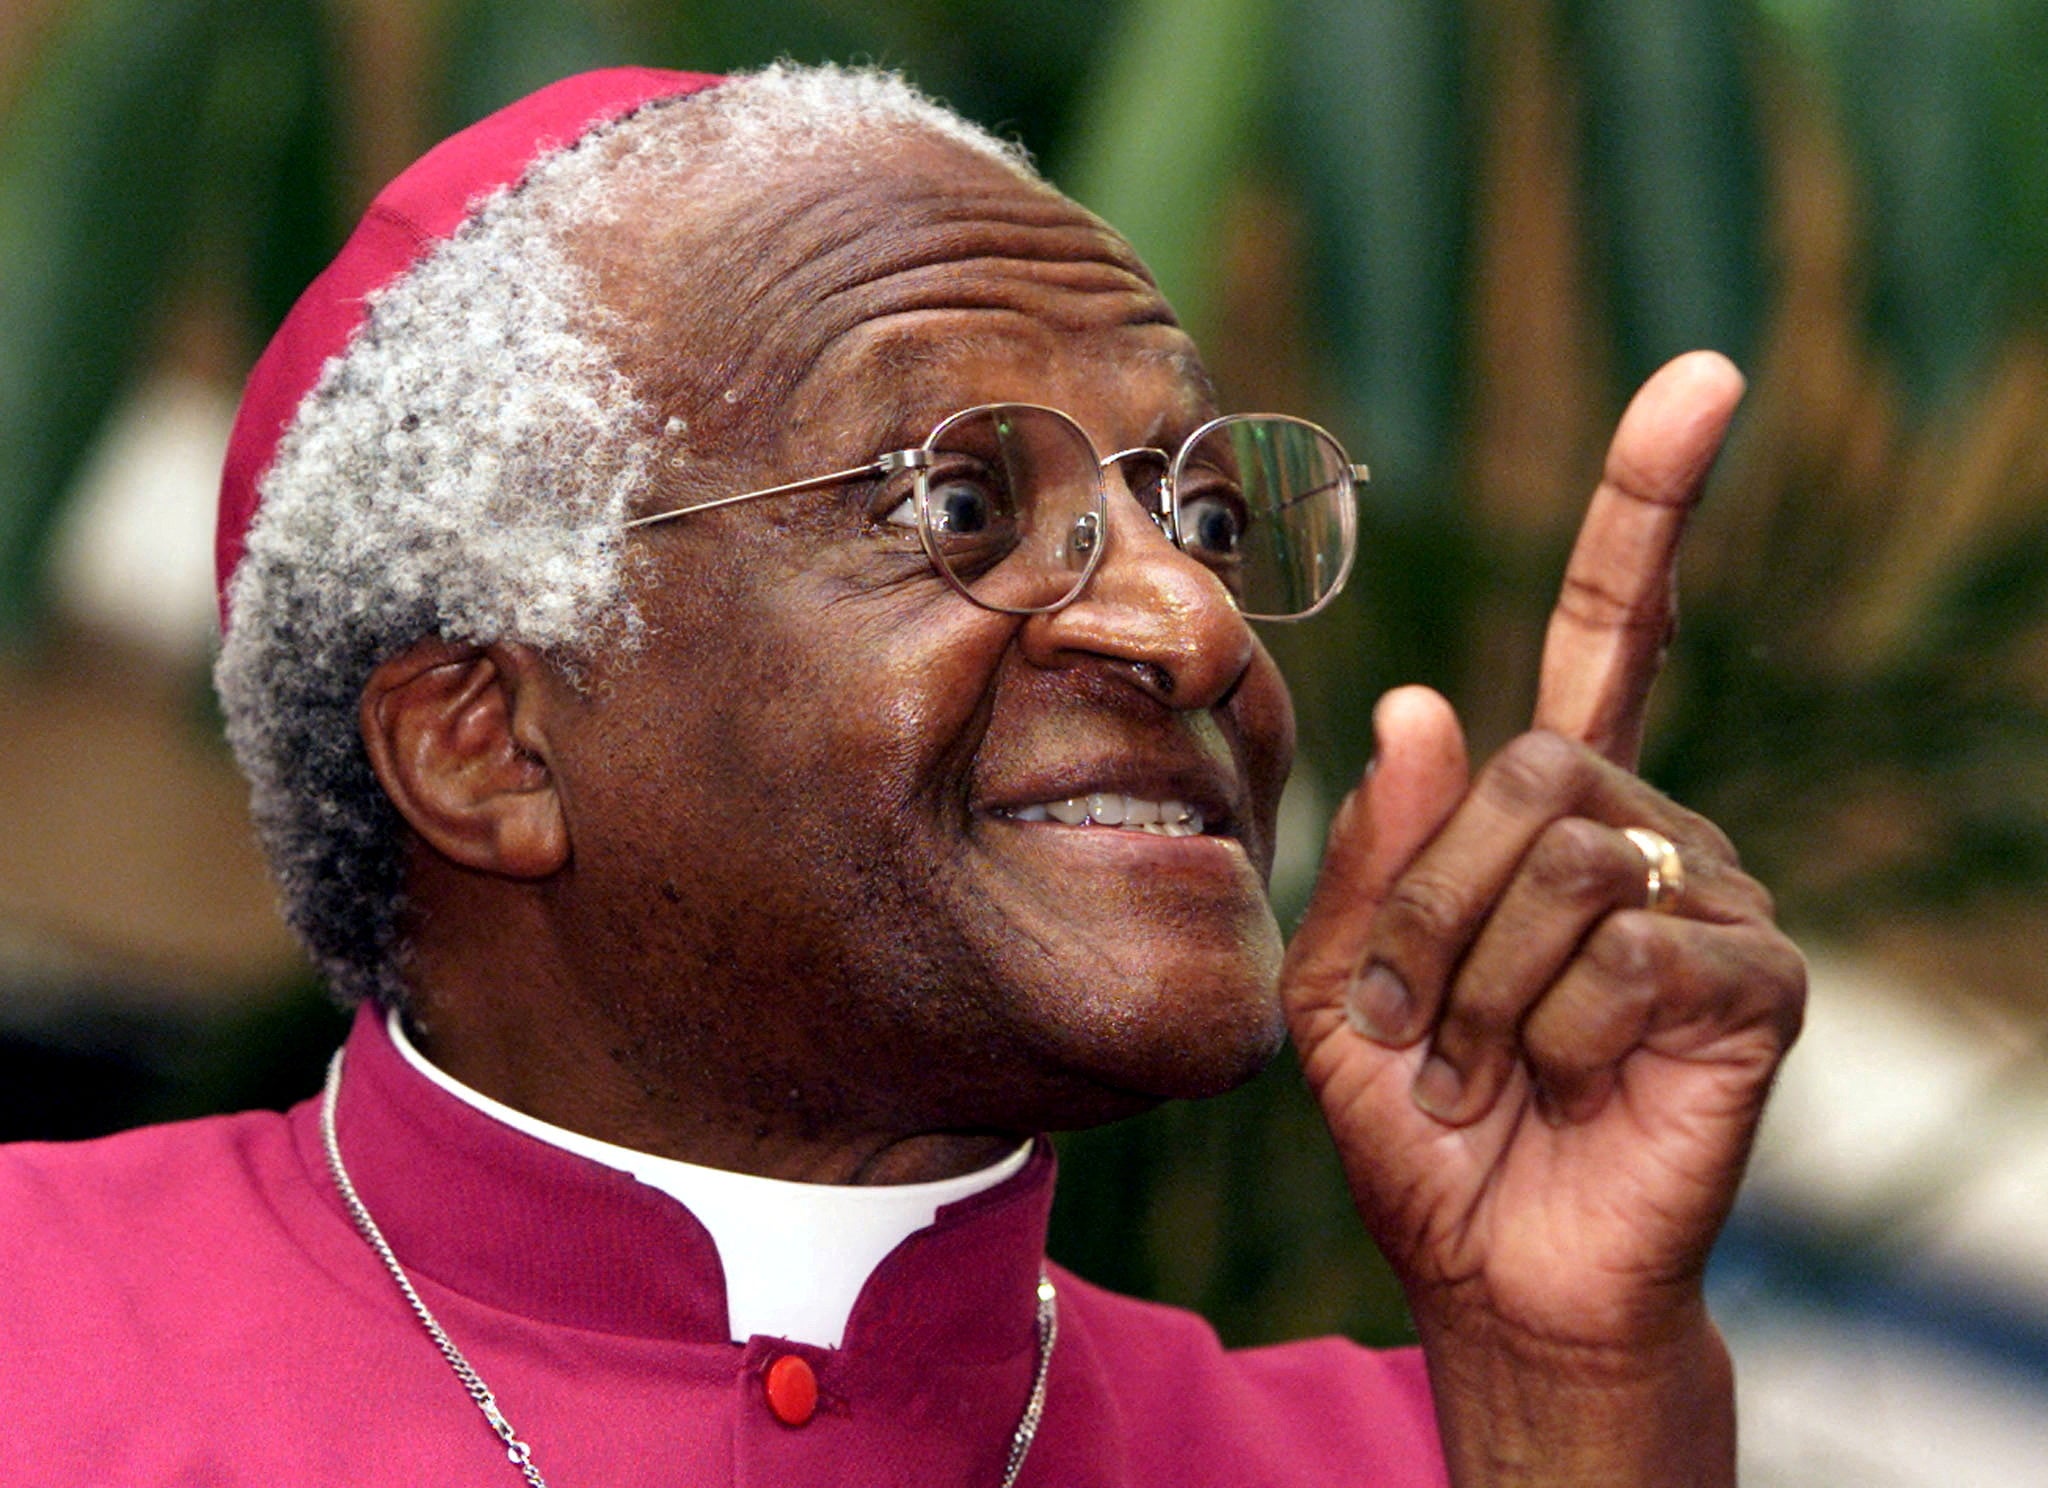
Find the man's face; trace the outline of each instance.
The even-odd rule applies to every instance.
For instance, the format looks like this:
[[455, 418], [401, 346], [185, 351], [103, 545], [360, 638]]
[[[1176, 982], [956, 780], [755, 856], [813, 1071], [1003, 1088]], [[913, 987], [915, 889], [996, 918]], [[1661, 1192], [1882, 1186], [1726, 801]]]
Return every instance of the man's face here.
[[[1059, 613], [1021, 617], [977, 609], [936, 574], [880, 487], [868, 481], [688, 516], [632, 535], [632, 591], [649, 628], [642, 647], [595, 662], [583, 707], [552, 762], [569, 816], [574, 863], [550, 891], [578, 936], [579, 973], [651, 1090], [714, 1082], [766, 1130], [1021, 1130], [1095, 1122], [1170, 1097], [1225, 1089], [1262, 1065], [1280, 1034], [1272, 986], [1282, 944], [1263, 889], [1294, 726], [1281, 678], [1213, 575], [1170, 545], [1112, 475], [1108, 551], [1084, 595]], [[646, 511], [813, 476], [918, 444], [942, 417], [966, 405], [1014, 399], [1070, 413], [1102, 451], [1175, 444], [1214, 411], [1191, 346], [1123, 243], [1070, 203], [952, 145], [914, 137], [887, 154], [804, 164], [746, 199], [692, 204], [685, 227], [657, 207], [590, 247], [608, 303], [641, 323], [625, 360], [670, 426], [672, 454]], [[1193, 838], [1037, 819], [1039, 806], [1092, 794], [1196, 806], [1208, 826]]]

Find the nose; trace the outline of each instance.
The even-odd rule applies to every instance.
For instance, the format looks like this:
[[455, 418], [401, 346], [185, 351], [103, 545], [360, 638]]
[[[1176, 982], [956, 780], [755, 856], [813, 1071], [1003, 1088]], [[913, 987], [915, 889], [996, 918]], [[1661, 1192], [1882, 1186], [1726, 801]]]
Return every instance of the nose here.
[[1020, 636], [1026, 660], [1048, 669], [1113, 663], [1137, 687], [1175, 709], [1211, 708], [1230, 694], [1256, 654], [1256, 640], [1219, 576], [1171, 542], [1114, 471], [1108, 472], [1109, 516], [1106, 550], [1083, 592], [1062, 609], [1028, 616]]

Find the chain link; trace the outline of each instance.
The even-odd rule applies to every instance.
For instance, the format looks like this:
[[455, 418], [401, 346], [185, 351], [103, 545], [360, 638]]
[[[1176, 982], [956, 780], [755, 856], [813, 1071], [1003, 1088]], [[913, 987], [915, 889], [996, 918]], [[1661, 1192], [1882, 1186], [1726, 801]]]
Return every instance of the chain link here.
[[322, 1135], [330, 1172], [358, 1231], [384, 1264], [412, 1310], [491, 1427], [505, 1445], [508, 1458], [532, 1488], [546, 1488], [545, 1480], [531, 1459], [530, 1449], [519, 1437], [499, 1408], [493, 1393], [439, 1323], [416, 1290], [352, 1183], [341, 1158], [335, 1117], [344, 1053], [338, 1049], [327, 1072], [321, 1116]]
[[1042, 1268], [1037, 1285], [1037, 1317], [1038, 1347], [1034, 1382], [1026, 1407], [1015, 1431], [1001, 1488], [1013, 1488], [1032, 1444], [1043, 1414], [1050, 1363], [1057, 1336], [1057, 1290]]
[[[492, 1391], [438, 1322], [413, 1285], [354, 1186], [341, 1158], [336, 1126], [336, 1111], [345, 1050], [337, 1050], [327, 1070], [321, 1113], [321, 1130], [329, 1171], [357, 1230], [383, 1263], [415, 1315], [505, 1448], [508, 1459], [532, 1488], [546, 1488], [546, 1482], [532, 1460], [530, 1447], [520, 1438], [502, 1412]], [[1001, 1488], [1014, 1488], [1042, 1418], [1051, 1358], [1057, 1335], [1057, 1290], [1042, 1268], [1037, 1285], [1037, 1358], [1033, 1386], [1011, 1444]]]

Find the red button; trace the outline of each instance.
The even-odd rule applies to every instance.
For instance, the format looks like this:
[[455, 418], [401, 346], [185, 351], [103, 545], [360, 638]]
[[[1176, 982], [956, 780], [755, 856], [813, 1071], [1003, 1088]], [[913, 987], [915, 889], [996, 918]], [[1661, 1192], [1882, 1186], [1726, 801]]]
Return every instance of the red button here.
[[812, 1418], [818, 1401], [818, 1384], [814, 1370], [807, 1360], [798, 1355], [785, 1355], [775, 1360], [765, 1373], [765, 1391], [770, 1408], [776, 1417], [788, 1426], [801, 1426]]

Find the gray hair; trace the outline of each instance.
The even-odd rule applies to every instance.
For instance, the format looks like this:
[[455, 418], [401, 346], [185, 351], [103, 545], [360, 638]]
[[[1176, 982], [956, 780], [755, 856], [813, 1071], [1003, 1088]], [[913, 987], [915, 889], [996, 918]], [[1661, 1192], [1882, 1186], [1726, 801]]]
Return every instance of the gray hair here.
[[427, 635], [482, 644], [515, 639], [572, 660], [597, 644], [635, 645], [642, 625], [626, 596], [622, 523], [651, 479], [661, 431], [652, 410], [601, 339], [608, 320], [568, 243], [576, 227], [609, 219], [631, 182], [691, 176], [693, 193], [742, 186], [782, 162], [879, 132], [934, 132], [1035, 178], [1025, 156], [882, 71], [778, 65], [688, 97], [649, 105], [539, 160], [520, 181], [481, 202], [462, 227], [370, 300], [365, 322], [301, 404], [260, 487], [261, 503], [228, 595], [232, 622], [214, 673], [231, 745], [252, 787], [252, 814], [279, 887], [283, 912], [340, 999], [404, 1000], [402, 823], [373, 776], [356, 723], [361, 691], [375, 666]]

